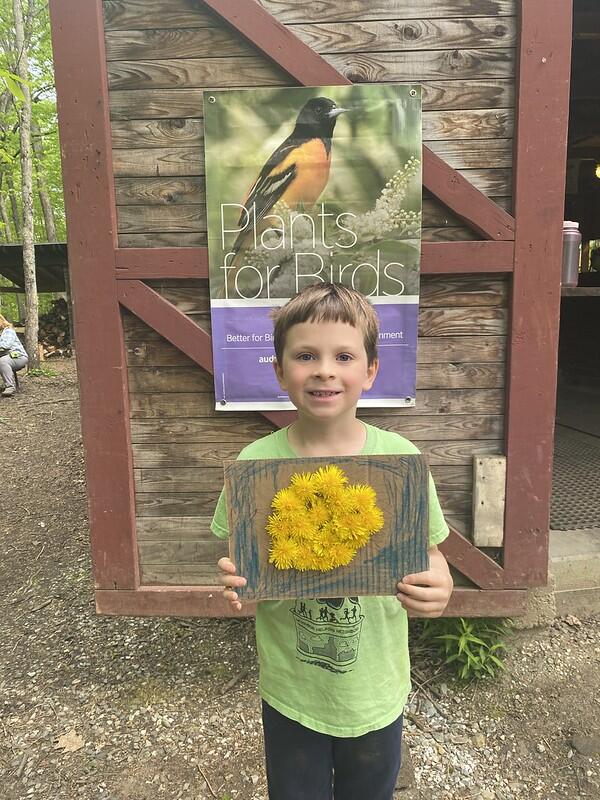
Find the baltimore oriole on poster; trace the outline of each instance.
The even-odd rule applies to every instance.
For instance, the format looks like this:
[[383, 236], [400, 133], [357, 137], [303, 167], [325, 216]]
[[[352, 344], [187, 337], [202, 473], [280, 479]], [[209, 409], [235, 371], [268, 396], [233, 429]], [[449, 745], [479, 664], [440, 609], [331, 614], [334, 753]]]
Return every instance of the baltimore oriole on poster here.
[[[332, 137], [338, 116], [348, 110], [338, 106], [331, 100], [325, 97], [318, 97], [308, 100], [299, 112], [293, 131], [277, 148], [265, 163], [243, 202], [244, 208], [237, 223], [241, 229], [231, 250], [235, 255], [230, 265], [239, 268], [240, 254], [250, 242], [253, 235], [249, 210], [254, 209], [257, 230], [261, 229], [260, 223], [278, 201], [283, 201], [291, 210], [300, 206], [307, 208], [315, 204], [327, 184], [330, 172]], [[264, 224], [263, 229], [269, 226]]]

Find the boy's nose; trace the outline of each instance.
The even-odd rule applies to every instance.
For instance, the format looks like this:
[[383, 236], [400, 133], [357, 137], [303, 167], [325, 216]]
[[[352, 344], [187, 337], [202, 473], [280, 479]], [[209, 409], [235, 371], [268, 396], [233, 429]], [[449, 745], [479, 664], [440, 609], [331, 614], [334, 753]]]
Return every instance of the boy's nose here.
[[315, 368], [314, 372], [315, 376], [322, 378], [331, 377], [335, 374], [335, 363], [328, 360], [321, 360], [315, 363]]

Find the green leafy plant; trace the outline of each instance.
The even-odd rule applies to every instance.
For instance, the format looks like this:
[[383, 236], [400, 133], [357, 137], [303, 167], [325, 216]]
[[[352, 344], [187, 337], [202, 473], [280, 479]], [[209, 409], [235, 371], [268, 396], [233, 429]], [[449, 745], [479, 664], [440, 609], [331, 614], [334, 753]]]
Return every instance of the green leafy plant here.
[[40, 368], [32, 368], [28, 369], [27, 374], [30, 377], [39, 377], [52, 378], [57, 376], [57, 372], [45, 366], [41, 366]]
[[504, 639], [511, 629], [509, 620], [491, 619], [440, 618], [425, 621], [420, 639], [439, 652], [445, 664], [451, 666], [457, 677], [462, 680], [468, 680], [494, 676], [499, 669], [504, 669], [504, 655], [507, 648]]

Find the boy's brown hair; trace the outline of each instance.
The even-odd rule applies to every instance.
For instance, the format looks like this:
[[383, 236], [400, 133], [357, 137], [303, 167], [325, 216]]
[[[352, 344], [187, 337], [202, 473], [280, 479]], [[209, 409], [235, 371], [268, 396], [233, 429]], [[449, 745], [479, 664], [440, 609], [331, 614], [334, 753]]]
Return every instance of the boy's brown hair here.
[[349, 324], [362, 331], [369, 366], [377, 359], [377, 345], [379, 330], [379, 323], [377, 315], [371, 304], [360, 292], [340, 284], [318, 283], [307, 287], [288, 301], [285, 305], [275, 309], [271, 315], [274, 321], [274, 347], [277, 360], [281, 365], [287, 331], [294, 325], [306, 322], [341, 322]]

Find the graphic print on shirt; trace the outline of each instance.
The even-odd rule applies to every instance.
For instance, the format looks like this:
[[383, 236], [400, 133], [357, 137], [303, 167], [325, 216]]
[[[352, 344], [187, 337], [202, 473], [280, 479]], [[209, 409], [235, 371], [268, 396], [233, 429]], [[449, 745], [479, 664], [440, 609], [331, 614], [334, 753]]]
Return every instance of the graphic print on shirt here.
[[333, 672], [342, 673], [351, 671], [351, 665], [357, 661], [362, 623], [364, 619], [358, 597], [349, 598], [307, 599], [297, 599], [290, 611], [294, 617], [297, 637], [296, 649], [300, 660]]

